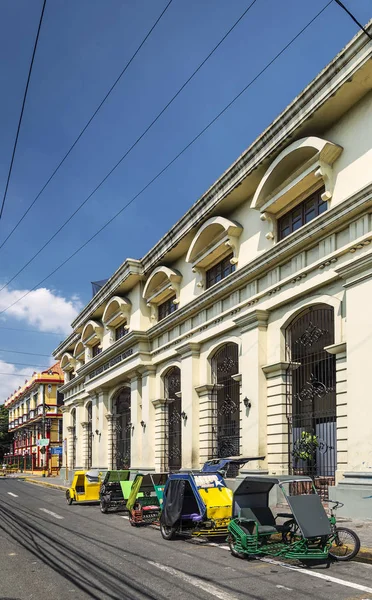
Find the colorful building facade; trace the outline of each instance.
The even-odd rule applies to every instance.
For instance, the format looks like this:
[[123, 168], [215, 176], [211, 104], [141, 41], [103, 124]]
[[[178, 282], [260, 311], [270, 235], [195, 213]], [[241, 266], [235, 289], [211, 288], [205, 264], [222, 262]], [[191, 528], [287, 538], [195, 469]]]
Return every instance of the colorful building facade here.
[[59, 470], [62, 459], [62, 398], [58, 389], [65, 383], [59, 361], [47, 370], [40, 373], [34, 373], [31, 379], [25, 382], [24, 386], [20, 387], [6, 400], [5, 405], [9, 410], [9, 432], [13, 432], [13, 447], [11, 452], [5, 455], [4, 459], [7, 464], [14, 465], [20, 469], [33, 470], [46, 470], [50, 472]]

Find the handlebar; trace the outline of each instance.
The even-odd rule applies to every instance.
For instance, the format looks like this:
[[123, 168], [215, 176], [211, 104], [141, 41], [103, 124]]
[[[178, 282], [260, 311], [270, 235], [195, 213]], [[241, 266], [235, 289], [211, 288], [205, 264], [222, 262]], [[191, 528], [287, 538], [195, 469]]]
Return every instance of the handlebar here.
[[336, 509], [340, 508], [344, 506], [344, 503], [338, 501], [334, 501], [330, 499], [329, 498], [328, 502], [333, 504], [334, 506], [333, 505], [332, 509]]

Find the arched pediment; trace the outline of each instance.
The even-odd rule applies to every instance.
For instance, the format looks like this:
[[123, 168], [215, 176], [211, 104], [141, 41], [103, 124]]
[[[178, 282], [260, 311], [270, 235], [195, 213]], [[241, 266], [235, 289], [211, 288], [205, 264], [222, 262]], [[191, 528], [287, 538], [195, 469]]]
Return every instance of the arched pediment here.
[[171, 289], [175, 292], [177, 300], [179, 299], [179, 286], [182, 276], [178, 271], [165, 266], [159, 266], [151, 273], [145, 285], [143, 293], [143, 298], [150, 302], [152, 301], [158, 303], [163, 299], [163, 296], [169, 294], [169, 289]]
[[194, 237], [187, 254], [186, 261], [194, 264], [198, 263], [198, 258], [202, 258], [208, 252], [208, 248], [212, 251], [214, 247], [224, 245], [231, 246], [234, 254], [234, 264], [237, 260], [238, 246], [237, 241], [243, 230], [241, 225], [224, 217], [218, 216], [209, 219], [201, 226]]
[[96, 344], [97, 342], [102, 340], [103, 332], [103, 328], [101, 324], [95, 321], [89, 320], [85, 326], [82, 332], [81, 340], [85, 346], [91, 346]]
[[61, 369], [64, 371], [70, 372], [74, 370], [76, 365], [76, 361], [74, 357], [69, 353], [65, 352], [62, 357], [61, 360]]
[[73, 353], [73, 357], [78, 360], [81, 360], [82, 356], [84, 359], [85, 349], [85, 348], [81, 340], [79, 340], [76, 344]]
[[119, 325], [124, 319], [128, 321], [132, 305], [130, 301], [126, 298], [124, 298], [117, 296], [113, 296], [109, 301], [106, 307], [102, 318], [102, 322], [107, 326], [111, 327], [115, 327]]
[[283, 207], [283, 202], [278, 202], [278, 196], [283, 197], [290, 192], [288, 188], [299, 185], [306, 175], [309, 179], [307, 186], [315, 185], [317, 179], [323, 178], [325, 186], [325, 192], [322, 197], [324, 201], [332, 198], [333, 188], [332, 165], [342, 152], [342, 147], [329, 141], [313, 136], [295, 141], [283, 150], [271, 164], [261, 181], [253, 197], [251, 208], [272, 211], [269, 204], [271, 199], [273, 204], [277, 203], [278, 207], [274, 206], [275, 212]]

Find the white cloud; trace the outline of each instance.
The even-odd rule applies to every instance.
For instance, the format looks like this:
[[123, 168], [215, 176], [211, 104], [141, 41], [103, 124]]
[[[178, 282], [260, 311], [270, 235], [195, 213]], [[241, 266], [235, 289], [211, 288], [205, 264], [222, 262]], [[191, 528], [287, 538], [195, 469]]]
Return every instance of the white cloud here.
[[[4, 404], [8, 397], [13, 394], [15, 390], [18, 390], [18, 387], [24, 385], [26, 379], [29, 380], [32, 376], [33, 372], [39, 372], [46, 369], [51, 364], [56, 361], [45, 359], [45, 366], [42, 370], [40, 367], [26, 366], [17, 368], [15, 365], [4, 361], [0, 359], [0, 404]], [[38, 365], [43, 364], [39, 362]]]
[[[75, 295], [68, 299], [49, 289], [45, 288], [40, 288], [33, 291], [29, 292], [27, 296], [9, 308], [2, 316], [8, 315], [10, 317], [23, 321], [44, 332], [59, 332], [62, 334], [69, 334], [71, 331], [71, 323], [80, 311], [83, 306], [79, 298]], [[0, 312], [5, 309], [22, 296], [28, 292], [28, 290], [10, 290], [5, 287], [0, 293]]]

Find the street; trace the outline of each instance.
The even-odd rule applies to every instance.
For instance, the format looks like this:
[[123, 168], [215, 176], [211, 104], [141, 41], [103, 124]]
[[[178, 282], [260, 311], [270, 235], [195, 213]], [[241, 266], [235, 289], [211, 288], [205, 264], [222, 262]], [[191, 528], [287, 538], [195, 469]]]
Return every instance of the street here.
[[68, 598], [89, 599], [122, 599], [157, 600], [169, 598], [209, 600], [213, 597], [223, 600], [300, 598], [321, 600], [372, 599], [372, 565], [357, 562], [332, 564], [328, 569], [325, 565], [309, 568], [298, 568], [273, 560], [240, 560], [231, 556], [225, 542], [218, 545], [197, 543], [180, 539], [167, 543], [155, 528], [132, 528], [124, 513], [102, 514], [97, 505], [67, 505], [62, 491], [47, 488], [8, 478], [0, 480], [1, 545], [0, 600], [64, 600]]

